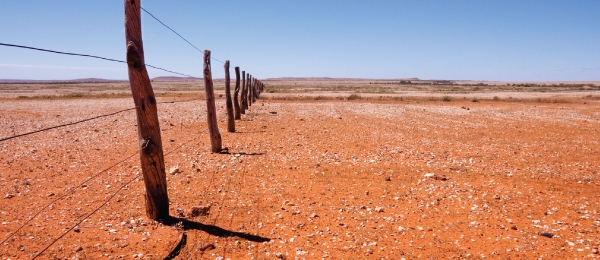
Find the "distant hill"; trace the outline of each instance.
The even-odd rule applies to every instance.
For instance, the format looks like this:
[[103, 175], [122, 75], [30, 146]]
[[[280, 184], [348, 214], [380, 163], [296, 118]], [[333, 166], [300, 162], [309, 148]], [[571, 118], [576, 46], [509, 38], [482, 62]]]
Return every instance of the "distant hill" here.
[[403, 80], [410, 81], [418, 81], [421, 79], [415, 78], [406, 78], [384, 79], [378, 79], [356, 78], [340, 78], [320, 77], [281, 77], [277, 78], [268, 78], [264, 80], [275, 81], [316, 81], [314, 80], [321, 81], [399, 81]]
[[26, 84], [41, 83], [46, 84], [69, 83], [103, 83], [118, 82], [122, 82], [125, 80], [115, 80], [95, 78], [85, 78], [81, 79], [61, 80], [34, 80], [12, 79], [0, 79], [0, 83], [4, 83], [4, 84], [8, 83], [17, 84]]

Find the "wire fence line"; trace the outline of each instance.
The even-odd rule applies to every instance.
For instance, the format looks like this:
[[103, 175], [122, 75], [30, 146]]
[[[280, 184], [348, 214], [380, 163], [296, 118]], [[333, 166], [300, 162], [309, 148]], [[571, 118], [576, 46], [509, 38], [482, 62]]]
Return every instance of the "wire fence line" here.
[[[48, 245], [31, 259], [35, 259], [41, 255], [47, 250], [54, 244], [62, 238], [72, 230], [84, 221], [94, 214], [103, 207], [108, 204], [109, 201], [116, 196], [118, 192], [119, 192], [125, 187], [135, 180], [139, 177], [140, 173], [138, 172], [136, 175], [124, 184], [115, 192], [98, 207], [95, 209], [90, 213], [84, 217], [58, 237], [55, 239]], [[149, 165], [145, 170], [149, 169], [153, 165]]]
[[[204, 53], [204, 51], [203, 51], [198, 48], [193, 44], [186, 39], [173, 29], [164, 23], [159, 19], [151, 13], [142, 7], [140, 7], [140, 8], [154, 19], [181, 38], [183, 40], [193, 47], [195, 49], [202, 53]], [[221, 63], [224, 64], [224, 62], [211, 56], [211, 59]]]
[[33, 131], [15, 135], [13, 136], [7, 137], [0, 139], [0, 142], [3, 142], [12, 139], [16, 138], [33, 134], [42, 132], [58, 128], [77, 124], [97, 119], [114, 115], [135, 109], [135, 107], [131, 108], [125, 109], [119, 111], [103, 115], [101, 115], [81, 120], [64, 124], [49, 127]]
[[[41, 208], [32, 215], [21, 225], [7, 236], [0, 244], [4, 244], [19, 232], [33, 220], [58, 201], [66, 198], [76, 192], [87, 183], [97, 178], [111, 169], [127, 161], [141, 152], [139, 150], [122, 160], [112, 165], [89, 177], [84, 181], [75, 186], [68, 188], [59, 196]], [[33, 260], [40, 256], [76, 227], [96, 213], [102, 208], [108, 205], [109, 201], [112, 199], [128, 185], [140, 177], [141, 173], [149, 169], [147, 168], [142, 171], [136, 173], [132, 178], [125, 182], [97, 207], [83, 217], [79, 216], [75, 217], [76, 223], [46, 246], [39, 252], [34, 255]], [[8, 141], [13, 139], [59, 128], [73, 125], [115, 115], [136, 109], [138, 107], [132, 107], [107, 114], [96, 116], [73, 122], [53, 126], [12, 136], [1, 138], [0, 142]], [[53, 50], [29, 46], [5, 43], [0, 43], [0, 46], [32, 50], [57, 54], [75, 56], [98, 59], [120, 63], [127, 63], [127, 61], [103, 57], [95, 55], [67, 52]], [[164, 26], [170, 30], [198, 51], [203, 52], [180, 34], [164, 23], [146, 9], [139, 7], [145, 12]], [[197, 79], [201, 78], [170, 70], [148, 64], [144, 64], [145, 66], [170, 73]], [[196, 136], [191, 138], [172, 150], [164, 154], [166, 156], [186, 145], [201, 137], [200, 135], [207, 130], [205, 129]], [[188, 100], [178, 101], [157, 102], [157, 104], [167, 104], [196, 101], [201, 99], [200, 98]], [[205, 196], [214, 183], [216, 172], [213, 172], [211, 177], [209, 186], [204, 191]], [[221, 206], [228, 196], [224, 196], [221, 200], [217, 217], [221, 215]], [[225, 182], [226, 187], [231, 187], [231, 175]], [[224, 64], [221, 60], [211, 57], [211, 59]]]
[[[143, 172], [154, 166], [150, 165], [143, 171], [136, 173], [130, 180], [126, 182], [118, 189], [109, 196], [103, 203], [77, 222], [55, 239], [31, 259], [35, 259], [40, 256], [54, 244], [61, 239], [67, 234], [84, 221], [100, 210], [103, 207], [107, 205], [109, 201], [113, 198], [124, 188], [135, 180], [139, 178], [141, 172]], [[8, 240], [17, 233], [31, 221], [51, 205], [60, 200], [74, 193], [76, 189], [81, 187], [85, 184], [116, 166], [128, 160], [139, 153], [139, 151], [135, 153], [103, 170], [76, 186], [69, 189], [61, 196], [51, 202], [38, 211], [16, 230], [13, 232], [6, 238], [0, 244], [4, 244]], [[191, 138], [164, 154], [166, 156], [197, 140], [206, 130], [202, 130], [197, 136]]]
[[[136, 107], [125, 109], [107, 114], [97, 116], [77, 121], [59, 125], [57, 125], [33, 131], [6, 137], [0, 139], [0, 142], [6, 141], [12, 139], [29, 135], [46, 131], [58, 128], [77, 124], [98, 119], [122, 113], [128, 111], [136, 109]], [[186, 100], [178, 101], [173, 101], [157, 102], [157, 104], [166, 104], [181, 103], [194, 101], [201, 100], [199, 97], [195, 99]]]
[[[126, 61], [109, 58], [94, 55], [74, 53], [68, 52], [57, 51], [53, 50], [34, 47], [21, 45], [12, 44], [4, 43], [0, 43], [0, 46], [2, 46], [18, 48], [34, 50], [44, 52], [48, 52], [58, 54], [76, 56], [92, 58], [121, 63], [127, 63]], [[194, 76], [165, 69], [155, 66], [149, 64], [145, 64], [145, 66], [171, 73], [187, 77], [198, 78]]]
[[135, 153], [116, 163], [102, 170], [76, 186], [70, 188], [65, 191], [63, 195], [59, 196], [55, 199], [43, 207], [32, 216], [19, 227], [3, 240], [0, 244], [4, 244], [7, 241], [37, 216], [51, 205], [60, 200], [66, 197], [75, 193], [76, 189], [80, 188], [87, 183], [92, 180], [111, 169], [120, 164], [128, 160], [140, 152], [139, 151]]

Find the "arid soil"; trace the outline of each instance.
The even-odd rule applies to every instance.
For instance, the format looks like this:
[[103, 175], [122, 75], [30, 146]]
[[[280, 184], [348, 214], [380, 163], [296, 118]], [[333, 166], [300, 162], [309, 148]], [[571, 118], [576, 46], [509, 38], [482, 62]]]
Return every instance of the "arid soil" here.
[[[304, 100], [300, 101], [258, 100], [236, 124], [236, 133], [226, 132], [224, 99], [217, 99], [217, 106], [223, 144], [231, 154], [211, 154], [204, 100], [158, 104], [168, 183], [171, 216], [180, 218], [173, 223], [162, 224], [150, 220], [145, 216], [144, 186], [140, 176], [136, 119], [132, 110], [94, 120], [0, 142], [0, 240], [16, 233], [0, 245], [0, 259], [31, 259], [47, 247], [38, 259], [163, 259], [185, 237], [176, 259], [385, 259], [445, 258], [558, 259], [599, 258], [600, 236], [600, 104], [598, 100], [576, 99], [572, 102], [519, 102], [459, 99], [449, 101]], [[8, 99], [0, 101], [0, 138], [109, 113], [132, 107], [134, 102], [128, 98], [96, 99], [74, 98], [70, 99]], [[210, 207], [204, 214], [190, 216], [193, 207]], [[174, 100], [165, 96], [158, 101]]]

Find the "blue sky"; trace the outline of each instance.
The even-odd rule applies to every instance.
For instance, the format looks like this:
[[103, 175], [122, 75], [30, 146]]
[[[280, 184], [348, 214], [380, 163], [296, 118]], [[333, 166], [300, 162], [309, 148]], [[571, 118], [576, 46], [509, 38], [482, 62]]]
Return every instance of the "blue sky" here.
[[[214, 58], [231, 61], [232, 66], [238, 66], [259, 78], [284, 77], [406, 78], [523, 81], [563, 81], [600, 80], [600, 1], [521, 1], [406, 1], [394, 0], [350, 1], [332, 0], [196, 1], [188, 0], [172, 1], [142, 0], [142, 6], [181, 34], [200, 49], [210, 49]], [[0, 0], [0, 42], [95, 55], [125, 60], [125, 45], [123, 23], [123, 0], [82, 1]], [[126, 65], [119, 63], [24, 50], [0, 46], [0, 79], [64, 79], [89, 78], [127, 79]], [[196, 50], [144, 13], [142, 21], [146, 63], [195, 76], [202, 74], [202, 53]], [[212, 61], [213, 78], [220, 78], [224, 76], [222, 64]], [[150, 68], [150, 77], [171, 75]]]

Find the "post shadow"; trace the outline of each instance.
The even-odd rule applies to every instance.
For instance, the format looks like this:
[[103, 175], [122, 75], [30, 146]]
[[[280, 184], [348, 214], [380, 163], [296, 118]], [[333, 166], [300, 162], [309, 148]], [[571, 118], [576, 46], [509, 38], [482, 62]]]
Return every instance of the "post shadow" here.
[[213, 225], [205, 224], [184, 218], [173, 217], [171, 216], [167, 223], [172, 224], [181, 223], [183, 230], [196, 230], [203, 231], [211, 235], [218, 237], [237, 237], [248, 241], [255, 242], [267, 242], [271, 240], [270, 238], [262, 237], [260, 236], [242, 232], [237, 232], [229, 230], [224, 229], [220, 227]]

